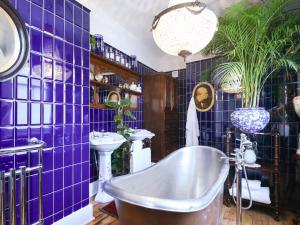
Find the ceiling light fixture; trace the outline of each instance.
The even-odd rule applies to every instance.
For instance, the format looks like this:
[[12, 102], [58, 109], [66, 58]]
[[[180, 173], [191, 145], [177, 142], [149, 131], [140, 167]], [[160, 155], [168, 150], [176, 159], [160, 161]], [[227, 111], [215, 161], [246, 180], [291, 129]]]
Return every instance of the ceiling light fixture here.
[[170, 0], [168, 8], [159, 13], [154, 19], [152, 25], [152, 32], [154, 40], [161, 50], [171, 55], [180, 56], [185, 59], [188, 56], [196, 53], [203, 49], [212, 39], [217, 28], [218, 20], [214, 12], [208, 8], [206, 4], [198, 1], [198, 0], [191, 2], [187, 2], [187, 0]]

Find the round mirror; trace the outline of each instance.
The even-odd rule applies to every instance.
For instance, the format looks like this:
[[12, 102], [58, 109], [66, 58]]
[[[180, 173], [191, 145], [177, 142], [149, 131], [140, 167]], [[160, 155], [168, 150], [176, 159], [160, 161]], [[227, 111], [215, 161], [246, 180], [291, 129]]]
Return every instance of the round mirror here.
[[26, 62], [28, 57], [29, 51], [29, 45], [28, 34], [24, 23], [20, 15], [10, 3], [6, 0], [2, 0], [0, 3], [0, 81], [4, 81], [11, 78], [17, 74], [22, 68]]

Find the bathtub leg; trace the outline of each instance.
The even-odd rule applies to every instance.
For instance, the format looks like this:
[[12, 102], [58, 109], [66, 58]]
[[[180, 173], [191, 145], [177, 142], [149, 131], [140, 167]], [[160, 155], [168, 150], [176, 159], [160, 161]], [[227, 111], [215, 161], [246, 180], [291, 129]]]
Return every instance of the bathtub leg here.
[[103, 189], [103, 185], [105, 182], [106, 181], [112, 178], [111, 163], [111, 156], [112, 152], [104, 152], [98, 151], [99, 155], [99, 164], [98, 162], [99, 168], [99, 173], [98, 188], [98, 192], [95, 198], [95, 201], [101, 203], [106, 203], [111, 201], [114, 200], [111, 196], [105, 193]]

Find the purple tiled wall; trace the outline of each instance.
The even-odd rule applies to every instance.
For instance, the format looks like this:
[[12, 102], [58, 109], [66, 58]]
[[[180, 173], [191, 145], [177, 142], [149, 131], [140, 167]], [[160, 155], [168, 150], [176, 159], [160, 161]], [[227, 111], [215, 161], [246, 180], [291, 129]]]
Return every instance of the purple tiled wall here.
[[[115, 131], [115, 126], [113, 120], [113, 118], [115, 114], [115, 110], [109, 109], [90, 109], [90, 130], [93, 131]], [[136, 117], [137, 119], [136, 121], [132, 121], [125, 118], [125, 122], [129, 127], [134, 128], [142, 128], [143, 126], [143, 99], [141, 95], [139, 98], [139, 106], [138, 110], [133, 111], [133, 113]], [[95, 151], [91, 151], [90, 154], [90, 182], [95, 182], [98, 178], [96, 163], [95, 159], [99, 156], [95, 155]], [[139, 62], [138, 65], [137, 71], [141, 76], [142, 74], [141, 80], [142, 84], [143, 76], [148, 73], [154, 72], [154, 70], [147, 66]]]
[[[29, 35], [31, 47], [30, 56], [27, 64], [21, 72], [14, 78], [0, 84], [0, 148], [27, 144], [28, 139], [34, 137], [44, 140], [47, 144], [47, 148], [43, 150], [44, 166], [43, 176], [44, 180], [43, 187], [43, 194], [45, 224], [50, 224], [89, 204], [89, 72], [89, 10], [72, 0], [12, 0], [13, 3], [25, 21]], [[19, 154], [0, 157], [0, 170], [7, 170], [12, 167], [17, 168], [22, 165], [33, 166], [37, 164], [37, 152], [34, 151], [28, 154]], [[30, 187], [28, 191], [28, 224], [36, 223], [38, 210], [37, 197], [37, 175], [33, 172], [28, 179]]]

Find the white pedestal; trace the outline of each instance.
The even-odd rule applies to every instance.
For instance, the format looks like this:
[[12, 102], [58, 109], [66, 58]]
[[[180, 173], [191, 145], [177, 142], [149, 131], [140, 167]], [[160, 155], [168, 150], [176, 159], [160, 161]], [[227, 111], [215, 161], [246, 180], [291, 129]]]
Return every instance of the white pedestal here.
[[105, 203], [115, 200], [111, 196], [105, 193], [103, 189], [103, 185], [105, 181], [110, 179], [112, 178], [111, 163], [111, 157], [112, 151], [105, 152], [103, 151], [98, 151], [99, 173], [98, 188], [98, 192], [95, 198], [95, 201], [101, 203]]

